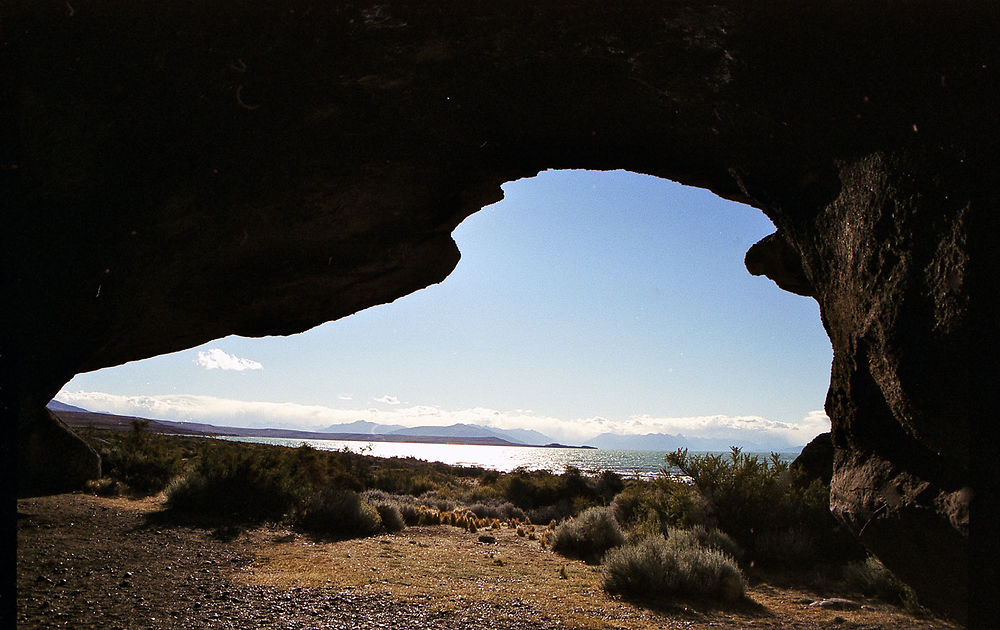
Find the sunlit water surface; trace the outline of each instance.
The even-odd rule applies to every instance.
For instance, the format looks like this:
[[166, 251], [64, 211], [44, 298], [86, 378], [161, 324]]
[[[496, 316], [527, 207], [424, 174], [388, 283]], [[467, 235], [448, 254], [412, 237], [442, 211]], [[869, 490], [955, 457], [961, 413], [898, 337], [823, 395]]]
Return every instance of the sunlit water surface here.
[[[319, 450], [348, 450], [378, 457], [407, 457], [459, 466], [480, 467], [505, 472], [521, 467], [530, 470], [547, 470], [561, 474], [568, 467], [575, 467], [585, 472], [613, 471], [625, 476], [649, 477], [658, 475], [665, 467], [666, 451], [523, 447], [397, 442], [373, 442], [333, 440], [310, 440], [257, 437], [226, 437], [220, 439], [294, 447], [307, 444]], [[783, 459], [793, 460], [795, 454], [783, 455]]]

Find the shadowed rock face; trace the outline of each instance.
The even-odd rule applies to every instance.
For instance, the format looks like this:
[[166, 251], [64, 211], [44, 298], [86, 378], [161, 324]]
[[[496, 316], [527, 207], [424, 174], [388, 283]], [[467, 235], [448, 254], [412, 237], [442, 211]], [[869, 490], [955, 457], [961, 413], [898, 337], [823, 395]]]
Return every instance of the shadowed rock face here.
[[[703, 187], [762, 209], [779, 230], [748, 253], [748, 269], [818, 301], [835, 353], [828, 403], [835, 454], [831, 507], [928, 605], [963, 620], [967, 615], [969, 557], [991, 559], [983, 544], [998, 474], [995, 462], [970, 457], [970, 447], [986, 440], [985, 412], [996, 408], [994, 342], [996, 205], [998, 17], [988, 3], [890, 2], [564, 2], [444, 1], [360, 3], [76, 0], [47, 3], [30, 1], [3, 5], [0, 60], [10, 79], [3, 98], [0, 161], [6, 223], [2, 239], [4, 412], [40, 408], [76, 373], [193, 346], [224, 335], [292, 334], [444, 280], [460, 257], [449, 233], [463, 218], [501, 197], [499, 184], [549, 168], [628, 169]], [[996, 581], [985, 559], [974, 584], [986, 595], [972, 612], [985, 610]]]

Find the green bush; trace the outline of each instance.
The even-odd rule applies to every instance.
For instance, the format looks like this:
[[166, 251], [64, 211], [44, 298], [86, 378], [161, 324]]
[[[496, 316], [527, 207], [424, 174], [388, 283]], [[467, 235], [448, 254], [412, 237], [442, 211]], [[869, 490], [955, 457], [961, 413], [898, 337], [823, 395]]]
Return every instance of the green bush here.
[[683, 546], [699, 546], [720, 551], [737, 560], [742, 556], [743, 551], [733, 539], [724, 532], [716, 528], [706, 528], [700, 524], [688, 529], [675, 529], [670, 532], [669, 537], [674, 543]]
[[296, 527], [316, 535], [340, 539], [368, 536], [377, 533], [383, 524], [377, 509], [362, 500], [360, 495], [352, 490], [329, 487], [312, 494], [294, 511], [293, 522]]
[[678, 480], [670, 476], [664, 476], [658, 479], [637, 481], [630, 484], [612, 500], [611, 506], [621, 526], [630, 529], [645, 522], [659, 523], [662, 527], [661, 533], [666, 534], [669, 527], [691, 527], [697, 525], [713, 526], [714, 520], [711, 516], [711, 506], [693, 485]]
[[173, 478], [183, 471], [182, 451], [161, 437], [147, 433], [148, 421], [134, 420], [130, 431], [123, 436], [119, 434], [114, 436], [114, 444], [104, 440], [99, 452], [101, 456], [103, 474], [110, 480], [101, 484], [98, 489], [103, 495], [128, 494], [138, 496], [146, 496], [156, 494], [165, 489]]
[[598, 486], [598, 480], [584, 476], [579, 469], [569, 466], [563, 474], [556, 475], [548, 471], [530, 471], [519, 469], [500, 477], [496, 483], [499, 493], [503, 498], [524, 510], [529, 510], [562, 505], [564, 512], [578, 511], [602, 502]]
[[556, 528], [552, 535], [551, 544], [553, 550], [563, 555], [584, 559], [589, 562], [597, 562], [608, 550], [625, 542], [625, 538], [610, 509], [602, 507], [593, 507], [584, 511], [577, 517], [564, 522]]
[[370, 486], [394, 494], [402, 494], [414, 496], [418, 496], [424, 493], [435, 490], [439, 487], [437, 483], [427, 475], [415, 475], [412, 470], [396, 469], [385, 469], [374, 472]]
[[691, 478], [693, 485], [709, 503], [719, 526], [744, 544], [753, 540], [753, 533], [784, 527], [791, 521], [783, 519], [791, 511], [788, 493], [791, 484], [784, 483], [788, 465], [773, 454], [769, 462], [744, 453], [737, 448], [733, 448], [730, 455], [709, 455], [689, 457], [685, 448], [667, 455], [667, 462], [677, 468], [685, 475]]
[[250, 521], [279, 520], [302, 499], [309, 486], [294, 467], [290, 451], [248, 447], [242, 444], [214, 444], [205, 448], [193, 469], [184, 477], [171, 484], [167, 492], [167, 507], [174, 512], [194, 516], [214, 518], [224, 517]]
[[[673, 486], [674, 495], [695, 491], [702, 499], [707, 509], [692, 520], [702, 519], [702, 524], [718, 526], [742, 546], [756, 566], [799, 567], [824, 562], [842, 562], [864, 556], [863, 548], [852, 535], [834, 520], [829, 510], [829, 488], [820, 480], [804, 480], [773, 452], [768, 460], [746, 454], [734, 447], [729, 455], [689, 456], [686, 450], [679, 450], [668, 455], [666, 460], [690, 479], [690, 485], [678, 479], [665, 479], [660, 485]], [[668, 519], [678, 519], [677, 514], [669, 514]], [[679, 490], [684, 485], [689, 490]]]
[[668, 539], [661, 536], [653, 536], [611, 550], [605, 555], [603, 570], [603, 588], [610, 593], [637, 599], [655, 599], [668, 600], [678, 598], [719, 600], [731, 603], [743, 597], [745, 590], [744, 580], [734, 560], [725, 553], [698, 545], [694, 536], [678, 536]]
[[625, 485], [623, 480], [619, 474], [613, 471], [607, 470], [603, 470], [597, 477], [595, 481], [595, 490], [605, 504], [609, 502], [619, 493], [624, 489]]

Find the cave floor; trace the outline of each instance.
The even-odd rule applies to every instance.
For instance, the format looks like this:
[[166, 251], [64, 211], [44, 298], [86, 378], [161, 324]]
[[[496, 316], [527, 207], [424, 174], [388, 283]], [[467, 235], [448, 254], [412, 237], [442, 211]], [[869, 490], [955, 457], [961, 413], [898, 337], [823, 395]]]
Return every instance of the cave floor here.
[[[860, 600], [860, 610], [834, 611], [807, 606], [825, 594], [758, 583], [748, 588], [749, 602], [735, 608], [711, 609], [693, 603], [654, 610], [611, 598], [601, 590], [599, 570], [582, 562], [570, 561], [507, 528], [471, 533], [449, 526], [410, 527], [397, 534], [340, 542], [320, 542], [271, 525], [227, 535], [207, 529], [164, 523], [153, 516], [162, 508], [162, 497], [136, 501], [77, 494], [18, 500], [17, 598], [18, 628], [327, 628], [334, 629], [567, 628], [612, 629], [691, 628], [956, 628], [949, 624], [876, 601]], [[483, 534], [496, 538], [496, 543], [479, 542]]]

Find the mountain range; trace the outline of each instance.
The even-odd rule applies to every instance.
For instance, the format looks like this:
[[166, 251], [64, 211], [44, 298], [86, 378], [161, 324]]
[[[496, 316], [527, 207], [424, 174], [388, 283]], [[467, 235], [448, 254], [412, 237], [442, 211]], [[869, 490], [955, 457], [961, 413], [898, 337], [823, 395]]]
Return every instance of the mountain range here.
[[517, 444], [534, 445], [546, 445], [556, 442], [552, 438], [540, 432], [526, 429], [499, 429], [477, 425], [461, 423], [445, 426], [431, 425], [412, 427], [407, 427], [400, 425], [387, 425], [364, 421], [329, 425], [320, 431], [328, 433], [357, 433], [373, 435], [385, 435], [466, 438], [484, 438], [493, 437]]
[[[446, 426], [430, 425], [411, 427], [362, 421], [333, 424], [317, 430], [307, 431], [279, 428], [242, 428], [201, 423], [160, 420], [150, 420], [150, 430], [163, 433], [201, 433], [238, 436], [283, 437], [295, 439], [338, 439], [345, 440], [477, 444], [519, 446], [549, 446], [557, 444], [554, 439], [540, 432], [527, 429], [499, 429], [478, 425], [459, 423]], [[588, 446], [603, 449], [672, 451], [683, 447], [693, 451], [728, 451], [731, 446], [739, 446], [746, 452], [799, 452], [801, 447], [780, 447], [745, 439], [688, 437], [681, 434], [651, 433], [642, 435], [613, 433], [607, 432], [585, 441]], [[137, 418], [97, 413], [53, 400], [47, 406], [69, 424], [82, 427], [90, 424], [112, 428], [127, 428]]]
[[587, 443], [601, 449], [640, 450], [655, 450], [672, 451], [684, 448], [694, 451], [729, 451], [731, 446], [738, 446], [745, 452], [799, 452], [802, 446], [777, 448], [772, 444], [765, 444], [746, 439], [686, 437], [682, 434], [651, 433], [642, 435], [630, 434], [603, 433], [590, 439]]
[[53, 400], [46, 406], [68, 425], [78, 427], [91, 426], [110, 429], [130, 430], [134, 421], [146, 422], [147, 430], [158, 433], [205, 434], [209, 435], [301, 439], [325, 439], [354, 441], [407, 442], [507, 446], [561, 446], [539, 432], [527, 430], [502, 431], [476, 425], [458, 424], [443, 427], [437, 426], [405, 427], [401, 425], [382, 425], [362, 421], [332, 425], [318, 431], [306, 431], [282, 428], [244, 428], [201, 423], [160, 420], [93, 412]]

